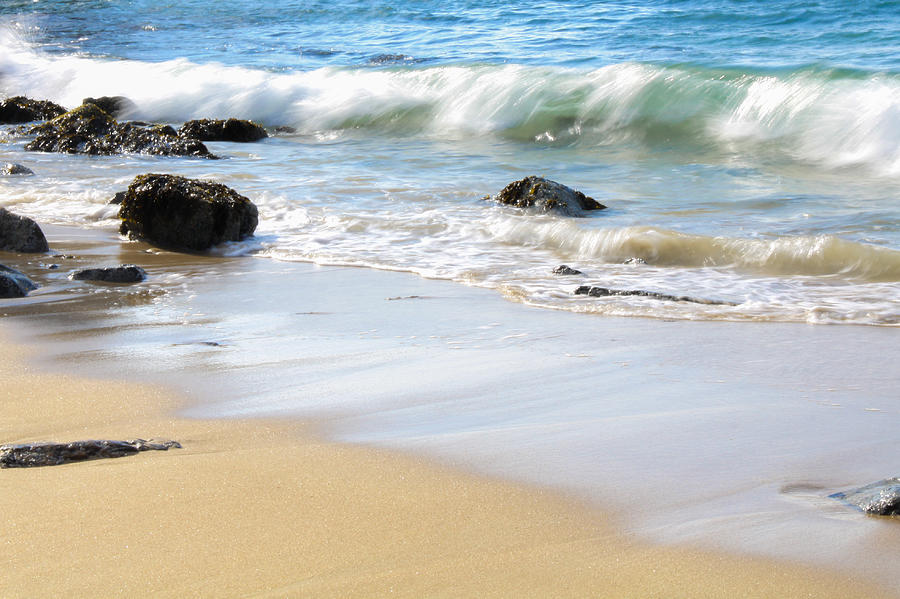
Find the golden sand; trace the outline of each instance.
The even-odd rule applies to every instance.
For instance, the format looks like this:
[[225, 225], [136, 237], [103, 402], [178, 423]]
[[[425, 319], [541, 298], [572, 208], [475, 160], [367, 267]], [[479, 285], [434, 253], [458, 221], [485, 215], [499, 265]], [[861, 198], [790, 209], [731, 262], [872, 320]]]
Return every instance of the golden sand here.
[[390, 452], [343, 446], [321, 441], [301, 424], [284, 421], [204, 421], [176, 418], [177, 398], [162, 389], [40, 373], [26, 364], [23, 350], [6, 344], [0, 352], [2, 442], [148, 437], [176, 438], [185, 448], [55, 467], [0, 470], [0, 509], [3, 513], [0, 597], [381, 597], [523, 597], [877, 597], [879, 591], [840, 576], [790, 564], [639, 544], [627, 539], [596, 511], [550, 493], [462, 474]]

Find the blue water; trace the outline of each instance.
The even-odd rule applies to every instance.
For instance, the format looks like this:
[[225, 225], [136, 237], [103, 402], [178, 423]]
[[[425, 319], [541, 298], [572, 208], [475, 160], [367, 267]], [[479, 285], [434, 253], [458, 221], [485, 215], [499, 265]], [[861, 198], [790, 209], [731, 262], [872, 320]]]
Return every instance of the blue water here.
[[[138, 105], [133, 118], [177, 124], [192, 118], [251, 118], [271, 128], [289, 126], [296, 130], [251, 146], [221, 145], [213, 149], [230, 160], [213, 164], [188, 160], [165, 160], [167, 171], [225, 181], [261, 206], [258, 237], [230, 253], [405, 271], [495, 289], [511, 300], [577, 312], [670, 318], [788, 321], [896, 325], [900, 320], [900, 12], [898, 2], [561, 2], [399, 3], [345, 2], [81, 1], [4, 1], [0, 16], [0, 94], [47, 98], [72, 107], [88, 96], [126, 95]], [[75, 174], [80, 160], [24, 152], [25, 139], [8, 133], [0, 160], [43, 164], [45, 178], [0, 184], [0, 204], [41, 219], [114, 228], [116, 215], [102, 206], [136, 174], [159, 168], [159, 159], [124, 157], [91, 159], [91, 177]], [[611, 209], [583, 220], [523, 214], [480, 201], [513, 180], [537, 173], [584, 191]], [[574, 281], [563, 283], [549, 272], [558, 263], [571, 263], [589, 274], [585, 283], [723, 300], [736, 306], [672, 305], [632, 298], [573, 299]]]

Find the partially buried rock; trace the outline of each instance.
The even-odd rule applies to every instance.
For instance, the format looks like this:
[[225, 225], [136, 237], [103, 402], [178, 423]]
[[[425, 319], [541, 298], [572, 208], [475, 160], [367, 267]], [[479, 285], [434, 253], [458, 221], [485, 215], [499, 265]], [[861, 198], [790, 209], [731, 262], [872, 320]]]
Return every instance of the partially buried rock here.
[[16, 96], [0, 101], [0, 124], [17, 124], [54, 118], [62, 114], [66, 111], [62, 106], [46, 100], [33, 100], [23, 96]]
[[582, 275], [584, 272], [572, 268], [566, 265], [560, 265], [553, 269], [553, 274], [564, 276], [569, 276]]
[[92, 104], [97, 106], [113, 117], [119, 117], [134, 112], [137, 108], [134, 102], [128, 98], [123, 96], [103, 96], [96, 98], [86, 98], [82, 100], [82, 104]]
[[0, 264], [0, 298], [21, 298], [26, 296], [31, 291], [37, 288], [37, 285], [25, 275], [18, 271]]
[[84, 269], [75, 272], [70, 276], [74, 280], [81, 280], [114, 283], [136, 283], [145, 280], [147, 276], [146, 272], [140, 267], [136, 265], [131, 264], [111, 267]]
[[36, 253], [45, 252], [49, 250], [47, 241], [40, 227], [31, 219], [10, 212], [4, 208], [0, 207], [0, 250], [24, 253]]
[[66, 443], [43, 443], [6, 445], [0, 446], [0, 468], [17, 468], [59, 465], [97, 459], [122, 457], [149, 450], [167, 450], [171, 448], [182, 448], [178, 442], [169, 440], [163, 441], [146, 441], [142, 439], [124, 441], [114, 440], [91, 440]]
[[592, 297], [627, 296], [632, 296], [645, 297], [660, 300], [695, 303], [710, 305], [735, 305], [735, 303], [684, 296], [677, 296], [656, 292], [640, 290], [619, 290], [593, 286], [580, 286], [574, 291], [575, 295], [586, 295]]
[[29, 175], [34, 175], [34, 172], [30, 169], [22, 165], [11, 163], [0, 164], [0, 176]]
[[251, 121], [231, 118], [226, 120], [213, 120], [209, 119], [193, 120], [184, 123], [178, 132], [179, 136], [189, 139], [196, 139], [202, 141], [254, 142], [264, 138], [268, 137], [266, 130], [260, 125]]
[[122, 199], [119, 215], [122, 220], [120, 231], [134, 238], [142, 239], [166, 248], [200, 251], [223, 242], [241, 240], [253, 234], [258, 221], [258, 208], [247, 198], [228, 187], [218, 183], [189, 179], [179, 176], [160, 174], [148, 174], [135, 177]]
[[867, 514], [883, 516], [900, 516], [900, 478], [890, 478], [844, 493], [831, 494], [830, 497], [841, 501], [862, 511]]
[[26, 149], [32, 151], [57, 152], [76, 154], [111, 155], [126, 153], [138, 153], [167, 156], [185, 156], [215, 158], [201, 141], [194, 139], [181, 139], [169, 125], [146, 126], [133, 123], [119, 123], [109, 114], [95, 104], [84, 104], [28, 131], [37, 135], [36, 139], [26, 145]]
[[568, 216], [583, 216], [585, 211], [601, 210], [607, 207], [579, 191], [574, 190], [562, 184], [538, 176], [530, 176], [523, 179], [509, 184], [495, 196], [495, 200], [502, 204], [515, 206], [521, 208], [535, 209], [541, 212], [552, 212]]

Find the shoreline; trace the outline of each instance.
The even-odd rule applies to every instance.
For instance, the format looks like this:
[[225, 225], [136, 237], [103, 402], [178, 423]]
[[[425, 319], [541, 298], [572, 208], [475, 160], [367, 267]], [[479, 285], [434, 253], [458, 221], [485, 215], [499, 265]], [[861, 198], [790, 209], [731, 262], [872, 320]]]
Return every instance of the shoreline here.
[[[4, 385], [5, 438], [13, 440], [103, 438], [154, 435], [178, 438], [185, 448], [123, 458], [52, 467], [1, 471], [5, 489], [0, 502], [8, 520], [3, 539], [4, 578], [0, 593], [13, 598], [55, 593], [71, 596], [92, 596], [138, 592], [145, 596], [456, 596], [565, 596], [804, 597], [887, 596], [876, 588], [835, 574], [793, 564], [637, 544], [616, 532], [599, 512], [555, 494], [462, 473], [393, 452], [346, 446], [318, 440], [308, 425], [288, 421], [194, 420], [170, 416], [180, 403], [167, 391], [129, 383], [90, 380], [36, 372], [22, 360], [22, 348], [5, 343], [0, 353]], [[127, 388], [128, 404], [120, 399]]]
[[[502, 444], [503, 427], [475, 437], [470, 454], [444, 454], [417, 443], [435, 392], [411, 374], [437, 362], [468, 377], [458, 385], [462, 400], [509, 392], [510, 381], [493, 382], [499, 370], [543, 349], [560, 350], [553, 326], [579, 317], [533, 310], [457, 286], [389, 273], [173, 254], [121, 241], [101, 230], [48, 227], [51, 244], [75, 255], [46, 276], [60, 280], [71, 265], [143, 260], [153, 274], [148, 284], [129, 288], [75, 285], [27, 297], [0, 331], [15, 342], [3, 350], [4, 405], [7, 418], [3, 442], [159, 436], [181, 441], [185, 449], [60, 467], [0, 472], [14, 491], [4, 495], [12, 532], [5, 537], [7, 570], [19, 572], [0, 592], [22, 597], [52, 590], [78, 595], [114, 594], [124, 588], [148, 594], [368, 596], [404, 592], [408, 595], [659, 596], [888, 596], [871, 572], [795, 556], [754, 557], [733, 547], [664, 539], [653, 545], [607, 496], [585, 496], [563, 484], [532, 479], [513, 468], [483, 468], [517, 452]], [[607, 320], [597, 330], [627, 340], [632, 372], [601, 365], [620, 356], [617, 350], [591, 358], [568, 346], [560, 364], [590, 363], [610, 388], [652, 395], [657, 387], [634, 383], [635, 372], [652, 374], [666, 390], [672, 371], [639, 365], [659, 355], [660, 334], [709, 328], [699, 323], [638, 323]], [[653, 474], [625, 459], [629, 472], [604, 471], [597, 483], [613, 489], [626, 479]], [[284, 383], [290, 395], [346, 401], [341, 405], [291, 407], [279, 389]], [[371, 327], [409, 333], [440, 321], [435, 340], [394, 338]], [[563, 394], [587, 384], [563, 375], [536, 385]], [[693, 481], [713, 480], [715, 470], [699, 458]], [[504, 321], [525, 315], [534, 327], [505, 330]], [[500, 351], [505, 361], [480, 371], [471, 367]], [[23, 497], [40, 497], [39, 511], [23, 510]], [[412, 388], [417, 402], [393, 397], [402, 386]], [[35, 347], [26, 366], [18, 366], [22, 346]], [[70, 559], [69, 569], [50, 580], [40, 572], [55, 571]], [[279, 307], [285, 292], [301, 298], [286, 309]], [[388, 441], [355, 436], [358, 432], [385, 433]], [[287, 348], [298, 356], [266, 363]], [[232, 387], [220, 403], [209, 403], [223, 387]], [[496, 325], [489, 333], [474, 325], [483, 320]], [[678, 428], [676, 411], [660, 414]], [[232, 280], [240, 281], [247, 298], [231, 288]], [[274, 388], [260, 397], [261, 379]], [[124, 382], [106, 382], [112, 369]], [[383, 369], [399, 381], [384, 384]], [[164, 377], [168, 391], [150, 384]], [[32, 263], [51, 261], [49, 256], [34, 256]], [[245, 332], [245, 320], [262, 319]], [[527, 396], [515, 400], [531, 410]]]

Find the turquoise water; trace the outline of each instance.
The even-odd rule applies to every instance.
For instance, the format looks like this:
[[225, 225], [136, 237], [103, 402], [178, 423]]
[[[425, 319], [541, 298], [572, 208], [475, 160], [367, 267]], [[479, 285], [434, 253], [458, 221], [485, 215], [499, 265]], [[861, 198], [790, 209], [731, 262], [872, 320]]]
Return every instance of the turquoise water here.
[[[191, 118], [236, 116], [297, 130], [251, 146], [212, 144], [227, 160], [218, 163], [127, 157], [81, 159], [27, 153], [24, 139], [7, 133], [0, 160], [41, 166], [43, 177], [0, 184], [0, 204], [54, 222], [114, 228], [116, 215], [104, 203], [137, 173], [160, 170], [221, 180], [258, 203], [262, 216], [256, 239], [221, 251], [273, 258], [400, 270], [495, 289], [513, 301], [579, 312], [665, 318], [751, 320], [897, 325], [900, 320], [900, 71], [900, 5], [896, 2], [611, 2], [373, 3], [369, 2], [39, 1], [6, 1], [0, 8], [0, 95], [25, 94], [75, 106], [86, 96], [125, 94], [137, 103], [136, 118], [177, 124]], [[540, 174], [582, 190], [611, 208], [588, 219], [568, 219], [504, 210], [480, 199], [529, 174]], [[696, 296], [737, 304], [721, 306], [674, 304], [639, 298], [574, 298], [572, 292], [579, 283]], [[560, 262], [585, 271], [585, 279], [563, 281], [549, 273]]]

